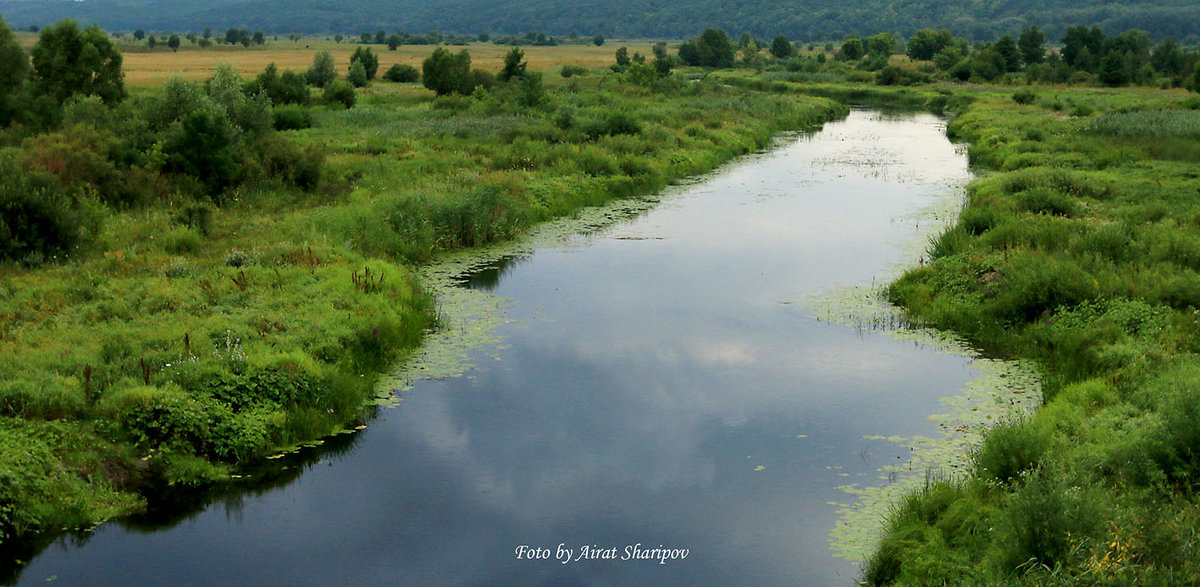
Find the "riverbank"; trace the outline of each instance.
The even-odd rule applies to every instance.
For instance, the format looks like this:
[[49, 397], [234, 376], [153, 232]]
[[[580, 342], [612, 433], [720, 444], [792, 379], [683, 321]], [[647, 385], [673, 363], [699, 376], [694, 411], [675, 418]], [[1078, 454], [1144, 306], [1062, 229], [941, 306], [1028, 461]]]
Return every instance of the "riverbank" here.
[[974, 470], [964, 478], [931, 478], [922, 490], [905, 498], [892, 514], [886, 536], [870, 560], [864, 577], [870, 584], [1111, 582], [1190, 583], [1200, 578], [1200, 558], [1192, 534], [1200, 518], [1196, 479], [1200, 477], [1199, 443], [1200, 330], [1195, 228], [1200, 209], [1195, 170], [1200, 158], [1200, 102], [1179, 92], [1030, 88], [1010, 93], [984, 92], [951, 123], [949, 134], [970, 144], [970, 160], [985, 172], [969, 189], [970, 199], [957, 224], [931, 242], [929, 264], [910, 271], [890, 286], [888, 295], [916, 323], [956, 332], [990, 355], [1035, 360], [1044, 376], [1045, 406], [1028, 419], [1010, 421], [990, 430], [975, 456]]
[[313, 128], [289, 133], [296, 141], [326, 150], [335, 188], [317, 194], [240, 190], [226, 206], [210, 210], [203, 229], [178, 222], [170, 209], [114, 213], [87, 256], [33, 268], [12, 264], [0, 268], [5, 330], [0, 332], [0, 496], [0, 541], [11, 547], [35, 533], [81, 529], [145, 507], [144, 492], [167, 485], [254, 483], [238, 474], [241, 466], [362, 422], [378, 377], [415, 348], [435, 321], [435, 309], [410, 269], [440, 252], [509, 239], [538, 222], [616, 198], [651, 193], [679, 179], [705, 172], [730, 158], [762, 148], [780, 131], [809, 128], [845, 114], [846, 108], [829, 100], [785, 98], [702, 82], [651, 92], [605, 71], [550, 82], [543, 96], [524, 107], [500, 95], [437, 98], [413, 86], [382, 84], [361, 92], [356, 109], [315, 111]]

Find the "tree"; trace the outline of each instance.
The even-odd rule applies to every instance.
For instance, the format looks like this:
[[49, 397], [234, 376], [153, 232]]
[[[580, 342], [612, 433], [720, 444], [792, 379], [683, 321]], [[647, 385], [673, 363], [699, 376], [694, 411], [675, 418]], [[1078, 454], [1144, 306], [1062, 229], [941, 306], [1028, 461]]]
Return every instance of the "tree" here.
[[779, 59], [787, 58], [792, 56], [794, 52], [794, 48], [785, 35], [777, 35], [771, 43], [770, 50], [771, 55]]
[[404, 39], [398, 34], [391, 34], [387, 39], [387, 46], [389, 50], [395, 50], [404, 43]]
[[139, 41], [145, 38], [145, 31], [142, 29], [136, 29], [133, 34], [134, 38]]
[[211, 38], [213, 34], [212, 28], [206, 26], [204, 30], [202, 35], [204, 39], [211, 39]]
[[1030, 65], [1043, 62], [1045, 58], [1045, 36], [1036, 25], [1023, 29], [1020, 35], [1017, 42], [1023, 61], [1026, 65]]
[[708, 29], [695, 40], [686, 42], [681, 45], [679, 51], [680, 58], [685, 64], [709, 67], [724, 68], [732, 67], [734, 62], [734, 50], [725, 32], [718, 29]]
[[261, 31], [256, 31], [253, 33], [252, 40], [253, 44], [258, 45], [265, 45], [265, 34]]
[[1006, 72], [1015, 72], [1020, 70], [1023, 61], [1021, 53], [1016, 43], [1010, 35], [1005, 35], [996, 41], [993, 47], [996, 52], [1003, 58]]
[[1098, 80], [1106, 86], [1114, 87], [1126, 85], [1130, 80], [1130, 76], [1126, 69], [1126, 53], [1114, 50], [1106, 53], [1101, 59], [1099, 65]]
[[147, 38], [147, 45], [150, 50], [152, 50], [157, 46], [158, 42], [155, 36], [152, 35]]
[[211, 109], [202, 108], [185, 115], [178, 124], [173, 126], [162, 147], [166, 160], [165, 168], [170, 172], [193, 176], [200, 180], [209, 195], [216, 196], [235, 183], [239, 172], [239, 159], [237, 133], [226, 117]]
[[615, 52], [615, 65], [620, 69], [627, 68], [631, 63], [627, 47], [620, 47]]
[[954, 42], [952, 33], [947, 29], [937, 30], [926, 28], [917, 31], [908, 41], [906, 47], [906, 55], [912, 59], [925, 61], [932, 60], [935, 55]]
[[514, 78], [523, 77], [528, 63], [524, 61], [524, 53], [519, 47], [513, 46], [505, 56], [503, 68], [497, 76], [497, 79], [501, 82], [506, 82]]
[[378, 30], [375, 34], [374, 38], [374, 42], [381, 45], [386, 44], [387, 34], [385, 30]]
[[346, 79], [350, 83], [357, 88], [365, 87], [369, 82], [365, 67], [362, 62], [363, 61], [355, 60], [351, 62], [351, 64]]
[[17, 42], [4, 20], [0, 18], [0, 127], [7, 126], [17, 114], [17, 108], [18, 96], [29, 73], [29, 59], [25, 52]]
[[379, 65], [378, 56], [373, 53], [369, 47], [357, 47], [351, 58], [351, 64], [357, 61], [362, 63], [368, 80], [375, 79]]
[[123, 82], [122, 56], [112, 44], [104, 31], [92, 24], [81, 32], [74, 20], [63, 20], [42, 30], [37, 43], [30, 52], [33, 67], [32, 90], [35, 95], [47, 96], [60, 105], [73, 95], [96, 95], [107, 105], [116, 104], [125, 98], [126, 94]]
[[336, 78], [335, 62], [330, 52], [326, 50], [322, 50], [315, 54], [313, 63], [307, 71], [306, 76], [308, 83], [322, 89]]
[[860, 59], [865, 55], [865, 49], [862, 39], [857, 37], [851, 37], [844, 40], [841, 49], [841, 55], [846, 59], [852, 61]]
[[453, 93], [468, 94], [475, 88], [474, 80], [471, 75], [470, 67], [471, 61], [468, 51], [464, 50], [455, 54], [442, 47], [438, 47], [422, 63], [422, 76], [424, 86], [439, 95], [445, 95]]
[[341, 34], [337, 34], [334, 36], [335, 42], [340, 44], [344, 38], [345, 37]]
[[172, 34], [169, 38], [167, 43], [170, 48], [176, 53], [181, 43], [181, 41], [178, 35]]
[[606, 39], [603, 35], [597, 34], [592, 39], [593, 44], [598, 47], [604, 44]]
[[1080, 56], [1086, 48], [1088, 57], [1094, 58], [1099, 55], [1104, 38], [1103, 32], [1099, 28], [1094, 26], [1090, 30], [1084, 26], [1073, 26], [1068, 28], [1066, 34], [1062, 40], [1063, 47], [1061, 53], [1063, 60], [1072, 67], [1078, 69], [1092, 69], [1093, 63], [1084, 64], [1080, 63]]
[[878, 33], [868, 38], [868, 52], [873, 60], [884, 60], [888, 58], [895, 52], [896, 44], [896, 39], [889, 33]]

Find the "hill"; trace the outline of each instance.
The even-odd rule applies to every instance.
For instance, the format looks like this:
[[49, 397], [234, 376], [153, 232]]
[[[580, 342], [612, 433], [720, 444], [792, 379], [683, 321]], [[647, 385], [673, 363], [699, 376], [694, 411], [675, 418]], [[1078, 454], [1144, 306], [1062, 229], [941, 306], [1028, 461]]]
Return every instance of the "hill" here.
[[48, 24], [65, 17], [96, 24], [114, 32], [134, 29], [188, 31], [211, 26], [215, 31], [233, 27], [276, 33], [356, 33], [377, 30], [419, 32], [431, 30], [471, 34], [484, 32], [515, 34], [534, 31], [555, 35], [599, 33], [610, 37], [689, 38], [711, 26], [739, 35], [745, 31], [764, 38], [781, 33], [795, 40], [838, 40], [846, 36], [888, 31], [906, 36], [922, 27], [945, 28], [970, 39], [986, 40], [1036, 24], [1056, 39], [1072, 24], [1098, 25], [1110, 34], [1134, 28], [1147, 30], [1156, 38], [1171, 36], [1195, 43], [1200, 37], [1200, 4], [1192, 0], [868, 0], [852, 3], [823, 0], [783, 0], [767, 4], [745, 0], [580, 0], [572, 3], [559, 0], [385, 0], [378, 2], [350, 2], [331, 0], [0, 0], [0, 13], [13, 28]]

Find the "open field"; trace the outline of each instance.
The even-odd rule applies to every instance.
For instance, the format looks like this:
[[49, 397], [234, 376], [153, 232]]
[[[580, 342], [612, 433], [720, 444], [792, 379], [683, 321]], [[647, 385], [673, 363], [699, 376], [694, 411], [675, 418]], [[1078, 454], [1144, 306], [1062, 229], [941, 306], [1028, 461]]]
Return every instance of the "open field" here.
[[[422, 61], [435, 50], [435, 45], [403, 45], [392, 51], [385, 45], [362, 45], [344, 40], [341, 44], [322, 37], [307, 37], [295, 42], [282, 38], [278, 41], [270, 40], [264, 46], [216, 45], [203, 49], [184, 41], [179, 51], [173, 52], [163, 43], [150, 52], [144, 41], [135, 44], [129, 39], [116, 42], [124, 55], [125, 83], [137, 87], [159, 86], [175, 74], [194, 80], [205, 79], [213, 74], [220, 63], [230, 63], [240, 75], [251, 78], [272, 62], [281, 70], [305, 71], [312, 63], [315, 52], [328, 49], [334, 57], [341, 76], [348, 70], [351, 55], [358, 47], [367, 47], [379, 56], [380, 72], [385, 71], [394, 64], [407, 64], [420, 68]], [[598, 47], [594, 45], [522, 46], [529, 70], [554, 73], [564, 65], [600, 67], [613, 63], [616, 48], [627, 46], [631, 54], [637, 51], [649, 57], [654, 40], [611, 40]], [[501, 69], [504, 57], [511, 47], [479, 42], [464, 46], [448, 46], [451, 51], [469, 50], [473, 67], [495, 72]], [[25, 32], [16, 34], [20, 43], [28, 49], [36, 43], [38, 34]]]

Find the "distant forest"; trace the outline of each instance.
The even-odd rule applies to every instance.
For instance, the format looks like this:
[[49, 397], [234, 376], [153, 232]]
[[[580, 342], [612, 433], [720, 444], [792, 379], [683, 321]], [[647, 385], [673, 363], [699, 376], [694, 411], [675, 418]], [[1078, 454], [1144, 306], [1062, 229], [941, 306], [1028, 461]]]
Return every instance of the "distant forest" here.
[[0, 0], [0, 14], [15, 29], [47, 25], [65, 17], [96, 24], [110, 31], [154, 30], [183, 31], [237, 27], [277, 34], [294, 33], [354, 34], [381, 29], [422, 33], [431, 30], [464, 34], [519, 34], [533, 31], [556, 35], [604, 35], [610, 37], [689, 38], [710, 27], [720, 27], [733, 34], [749, 33], [763, 38], [781, 34], [800, 41], [823, 41], [887, 31], [906, 38], [920, 28], [945, 28], [971, 41], [987, 41], [1037, 24], [1051, 38], [1059, 38], [1074, 24], [1097, 25], [1109, 35], [1135, 28], [1150, 32], [1153, 38], [1174, 37], [1186, 44], [1200, 43], [1200, 2], [1193, 0], [864, 0], [832, 3], [827, 0], [783, 0], [771, 3], [734, 0], [383, 0], [375, 2], [338, 2], [331, 0]]

